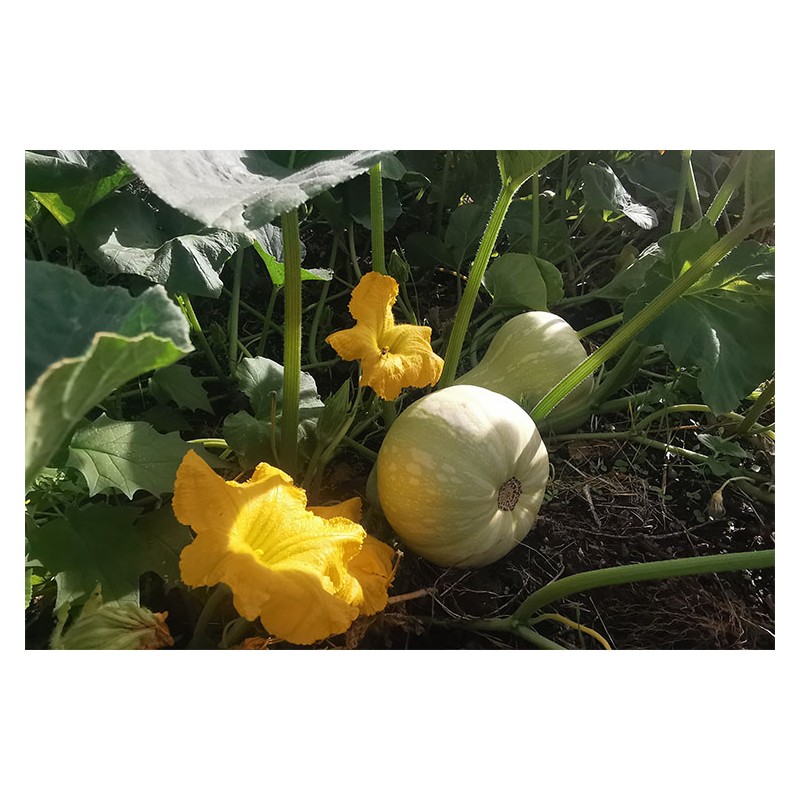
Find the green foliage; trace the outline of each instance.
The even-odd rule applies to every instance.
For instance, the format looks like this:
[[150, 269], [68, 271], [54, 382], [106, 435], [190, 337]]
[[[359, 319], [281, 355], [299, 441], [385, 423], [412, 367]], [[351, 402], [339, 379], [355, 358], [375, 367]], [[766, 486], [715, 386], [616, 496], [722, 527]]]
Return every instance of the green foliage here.
[[56, 265], [40, 262], [26, 262], [26, 472], [26, 486], [46, 464], [81, 418], [112, 391], [142, 373], [171, 364], [193, 349], [188, 337], [188, 325], [178, 308], [167, 297], [162, 287], [155, 287], [134, 298], [118, 287], [95, 288], [80, 274]]
[[156, 370], [149, 382], [149, 387], [154, 396], [163, 401], [170, 400], [180, 408], [185, 408], [191, 410], [200, 410], [210, 413], [214, 412], [201, 379], [194, 376], [188, 366], [181, 364], [173, 364], [167, 367]]
[[484, 283], [493, 299], [493, 307], [499, 310], [548, 310], [549, 307], [563, 298], [563, 280], [559, 269], [546, 260], [522, 253], [507, 253], [493, 261], [488, 267], [484, 277]]
[[275, 160], [276, 155], [261, 151], [142, 151], [120, 150], [119, 154], [156, 195], [173, 207], [212, 228], [221, 228], [237, 233], [255, 230], [272, 221], [280, 214], [293, 210], [318, 194], [367, 171], [371, 165], [381, 160], [389, 151], [359, 151], [334, 154], [323, 153], [323, 160], [315, 161], [313, 153], [306, 152], [307, 158], [301, 159], [299, 168], [291, 169]]
[[138, 489], [142, 489], [156, 496], [172, 491], [178, 466], [190, 448], [176, 433], [158, 434], [148, 423], [111, 420], [104, 414], [89, 425], [81, 428], [74, 434], [70, 443], [67, 465], [77, 468], [86, 479], [90, 497], [109, 488], [120, 490], [130, 499]]
[[555, 150], [551, 151], [539, 150], [530, 151], [524, 150], [498, 150], [497, 155], [502, 182], [519, 186], [526, 180], [538, 172], [549, 163], [564, 154], [565, 150]]
[[[254, 248], [264, 263], [267, 269], [274, 286], [280, 288], [285, 284], [285, 267], [284, 263], [280, 261], [262, 245], [259, 241], [254, 241]], [[333, 276], [333, 271], [326, 269], [300, 269], [301, 280], [315, 280], [330, 281]]]
[[134, 176], [130, 169], [110, 151], [51, 151], [47, 154], [25, 151], [25, 169], [26, 188], [41, 205], [48, 209], [58, 222], [66, 226], [76, 221], [90, 208], [112, 192], [130, 182]]
[[190, 530], [177, 523], [169, 508], [142, 516], [137, 508], [117, 506], [90, 505], [83, 508], [67, 510], [65, 518], [56, 519], [28, 533], [28, 547], [31, 557], [38, 559], [49, 572], [56, 576], [57, 594], [56, 608], [77, 603], [90, 596], [99, 582], [106, 601], [126, 600], [138, 602], [140, 574], [151, 570], [171, 581], [178, 578], [178, 561], [180, 550], [192, 540]]
[[[276, 407], [276, 419], [280, 419], [283, 396], [283, 366], [267, 358], [244, 358], [237, 369], [237, 379], [239, 387], [250, 400], [255, 416], [262, 420], [270, 421], [274, 397]], [[300, 382], [300, 395], [299, 406], [301, 410], [301, 419], [306, 418], [318, 416], [319, 410], [325, 406], [317, 391], [316, 383], [310, 374], [301, 371]]]
[[[738, 246], [708, 274], [668, 307], [638, 338], [645, 345], [663, 344], [675, 366], [699, 368], [698, 384], [704, 400], [715, 413], [728, 412], [737, 407], [742, 399], [774, 372], [774, 249], [749, 240]], [[712, 225], [705, 219], [689, 230], [664, 237], [660, 242], [663, 260], [647, 272], [642, 288], [625, 302], [625, 318], [629, 318], [661, 292], [716, 240]]]
[[652, 229], [658, 222], [655, 212], [650, 208], [634, 201], [614, 172], [605, 164], [595, 164], [591, 163], [584, 166], [581, 171], [583, 182], [583, 191], [587, 207], [601, 211], [614, 211], [621, 212], [640, 227], [646, 230]]

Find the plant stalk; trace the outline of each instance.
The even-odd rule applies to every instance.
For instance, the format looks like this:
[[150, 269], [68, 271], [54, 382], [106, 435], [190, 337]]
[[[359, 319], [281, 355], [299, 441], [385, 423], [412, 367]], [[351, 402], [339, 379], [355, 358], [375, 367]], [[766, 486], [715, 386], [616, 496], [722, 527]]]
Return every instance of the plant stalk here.
[[283, 214], [281, 220], [284, 248], [285, 272], [285, 315], [283, 397], [281, 424], [281, 468], [292, 476], [297, 466], [297, 430], [299, 422], [299, 402], [302, 328], [302, 304], [301, 291], [299, 223], [296, 208]]
[[234, 257], [234, 265], [232, 295], [228, 324], [228, 339], [229, 343], [228, 356], [230, 374], [234, 378], [238, 362], [238, 340], [239, 318], [239, 304], [241, 292], [241, 278], [244, 250], [239, 248]]
[[746, 435], [756, 424], [760, 416], [775, 396], [775, 381], [773, 377], [767, 385], [758, 398], [744, 416], [742, 420], [736, 429], [736, 433], [740, 435]]
[[708, 209], [705, 215], [712, 223], [716, 224], [720, 216], [725, 209], [729, 201], [734, 193], [744, 181], [747, 161], [745, 154], [743, 152], [738, 159], [727, 176]]
[[372, 269], [381, 274], [386, 274], [385, 261], [384, 226], [384, 218], [381, 171], [381, 165], [380, 161], [369, 168], [370, 188], [370, 212], [372, 255]]
[[683, 211], [688, 178], [689, 160], [691, 154], [691, 150], [682, 150], [682, 159], [675, 205], [670, 233], [674, 233], [681, 230]]
[[533, 593], [523, 602], [511, 618], [521, 624], [525, 623], [540, 609], [566, 597], [600, 587], [670, 578], [731, 571], [761, 569], [775, 566], [775, 550], [768, 550], [665, 560], [641, 564], [620, 566], [585, 572], [557, 580]]
[[486, 229], [483, 235], [465, 287], [448, 342], [443, 370], [439, 383], [439, 388], [445, 388], [453, 383], [460, 358], [466, 333], [485, 271], [497, 240], [504, 219], [519, 185], [509, 182], [502, 187], [490, 216]]

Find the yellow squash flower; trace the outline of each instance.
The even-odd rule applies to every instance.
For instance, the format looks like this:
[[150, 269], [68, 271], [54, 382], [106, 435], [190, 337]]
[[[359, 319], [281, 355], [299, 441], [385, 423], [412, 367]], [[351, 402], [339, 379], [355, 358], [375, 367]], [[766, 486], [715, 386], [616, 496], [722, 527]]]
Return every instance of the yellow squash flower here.
[[444, 361], [430, 349], [431, 327], [395, 323], [392, 311], [400, 287], [392, 277], [373, 272], [364, 275], [353, 291], [349, 309], [357, 324], [352, 328], [331, 334], [326, 340], [343, 360], [360, 360], [362, 369], [361, 385], [372, 387], [379, 396], [387, 400], [395, 400], [403, 388], [411, 386], [419, 388], [436, 383], [440, 378]]
[[235, 610], [248, 621], [259, 617], [268, 632], [294, 644], [309, 644], [347, 630], [358, 614], [374, 614], [386, 607], [387, 589], [393, 577], [393, 549], [367, 535], [361, 526], [343, 514], [360, 512], [360, 503], [341, 504], [343, 512], [327, 517], [337, 507], [325, 508], [320, 516], [306, 508], [306, 493], [283, 471], [264, 463], [258, 465], [250, 479], [244, 483], [223, 480], [192, 450], [184, 458], [177, 472], [173, 508], [178, 521], [193, 528], [197, 537], [180, 553], [181, 578], [189, 586], [213, 586], [222, 581], [232, 589]]

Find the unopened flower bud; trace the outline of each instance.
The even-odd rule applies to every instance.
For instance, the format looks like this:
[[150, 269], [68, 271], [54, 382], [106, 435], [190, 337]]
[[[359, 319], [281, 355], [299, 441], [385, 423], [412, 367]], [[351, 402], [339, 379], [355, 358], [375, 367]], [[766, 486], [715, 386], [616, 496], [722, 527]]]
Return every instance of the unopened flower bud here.
[[94, 609], [85, 610], [60, 639], [52, 645], [56, 649], [97, 649], [142, 650], [157, 649], [173, 645], [173, 640], [166, 624], [167, 612], [156, 613], [131, 603], [106, 604]]
[[722, 489], [713, 492], [706, 509], [707, 513], [711, 519], [722, 519], [726, 514], [723, 498]]

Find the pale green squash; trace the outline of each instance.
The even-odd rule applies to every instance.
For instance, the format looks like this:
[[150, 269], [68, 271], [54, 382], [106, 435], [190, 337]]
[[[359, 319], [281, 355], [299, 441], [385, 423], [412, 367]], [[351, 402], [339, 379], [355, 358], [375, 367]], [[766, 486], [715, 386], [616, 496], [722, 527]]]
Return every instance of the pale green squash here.
[[401, 540], [414, 552], [443, 567], [477, 567], [490, 564], [508, 553], [528, 534], [537, 517], [549, 475], [549, 459], [540, 435], [529, 415], [508, 398], [478, 386], [451, 386], [421, 398], [402, 413], [391, 426], [380, 449], [376, 466], [378, 495], [384, 515]]
[[[588, 356], [574, 329], [559, 316], [544, 311], [531, 311], [513, 317], [498, 330], [484, 356], [477, 366], [455, 381], [455, 385], [475, 385], [497, 392], [515, 401], [529, 411], [564, 377]], [[572, 418], [568, 417], [583, 407], [593, 387], [593, 377], [589, 376], [557, 406], [553, 413], [566, 421], [552, 430], [559, 431], [577, 428], [589, 415], [586, 411]]]

